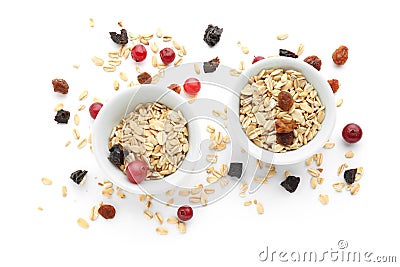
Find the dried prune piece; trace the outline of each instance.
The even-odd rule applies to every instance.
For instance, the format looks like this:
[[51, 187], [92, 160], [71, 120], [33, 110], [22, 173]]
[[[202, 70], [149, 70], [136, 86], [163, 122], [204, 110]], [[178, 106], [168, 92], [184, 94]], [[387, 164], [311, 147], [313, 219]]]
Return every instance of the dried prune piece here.
[[284, 146], [289, 146], [293, 144], [294, 140], [294, 133], [292, 132], [288, 132], [290, 133], [277, 133], [276, 136], [277, 143]]
[[348, 48], [345, 46], [342, 45], [334, 51], [332, 55], [333, 62], [337, 65], [344, 65], [346, 62], [348, 58]]
[[219, 28], [218, 26], [214, 26], [210, 24], [209, 24], [205, 32], [203, 39], [207, 44], [211, 47], [215, 46], [220, 40], [223, 30], [223, 28]]
[[152, 82], [152, 78], [150, 74], [146, 72], [141, 72], [143, 73], [140, 73], [137, 77], [139, 83], [142, 84], [150, 84]]
[[67, 82], [63, 79], [53, 79], [52, 82], [53, 87], [54, 91], [62, 94], [67, 94], [68, 92], [69, 86]]
[[288, 121], [281, 119], [277, 119], [275, 122], [275, 128], [277, 133], [288, 133], [293, 132], [293, 131], [297, 125], [297, 124], [294, 120]]
[[309, 64], [319, 71], [321, 68], [322, 63], [321, 58], [320, 60], [317, 56], [313, 55], [314, 56], [309, 56], [304, 59], [304, 63], [305, 62]]
[[88, 171], [84, 170], [77, 170], [70, 175], [70, 179], [72, 179], [76, 184], [81, 185], [85, 182], [86, 178], [86, 175]]
[[292, 193], [296, 191], [297, 188], [300, 181], [300, 177], [290, 176], [289, 176], [283, 181], [282, 181], [280, 185], [285, 188], [288, 192]]
[[99, 207], [98, 212], [103, 218], [108, 219], [113, 219], [115, 216], [116, 212], [115, 208], [111, 205], [107, 204], [104, 204]]
[[338, 91], [339, 87], [339, 81], [336, 79], [330, 79], [332, 80], [328, 80], [328, 82], [334, 94], [335, 93]]
[[294, 102], [292, 95], [288, 92], [286, 91], [281, 91], [278, 95], [278, 106], [284, 111], [289, 111], [292, 106], [293, 106]]
[[180, 94], [181, 90], [181, 86], [177, 84], [172, 84], [167, 87], [178, 94]]
[[70, 117], [70, 112], [66, 110], [61, 109], [59, 110], [58, 110], [56, 115], [55, 116], [54, 120], [58, 123], [63, 123], [67, 124]]
[[127, 31], [125, 29], [121, 29], [120, 34], [119, 34], [115, 32], [109, 32], [112, 40], [117, 44], [124, 45], [128, 43], [128, 38]]
[[234, 177], [240, 178], [242, 174], [243, 163], [234, 162], [232, 163], [230, 163], [230, 165], [228, 173], [229, 176]]
[[203, 66], [204, 72], [205, 73], [210, 73], [215, 72], [218, 67], [220, 63], [220, 61], [218, 57], [215, 58], [207, 62], [204, 62]]
[[112, 163], [119, 168], [120, 166], [124, 164], [124, 160], [127, 153], [124, 150], [122, 145], [118, 143], [118, 144], [113, 145], [109, 150], [110, 153], [108, 158], [111, 162]]
[[298, 54], [297, 56], [295, 53], [285, 49], [279, 49], [279, 55], [282, 56], [296, 58], [298, 58]]
[[344, 174], [344, 178], [347, 184], [351, 184], [355, 182], [355, 178], [357, 173], [357, 169], [356, 168], [354, 169], [350, 169], [345, 171]]

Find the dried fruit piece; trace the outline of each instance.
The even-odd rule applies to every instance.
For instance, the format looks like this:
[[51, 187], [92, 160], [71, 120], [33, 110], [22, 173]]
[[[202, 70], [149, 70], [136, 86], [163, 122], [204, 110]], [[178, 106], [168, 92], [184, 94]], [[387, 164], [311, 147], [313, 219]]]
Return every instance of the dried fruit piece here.
[[110, 154], [108, 158], [115, 166], [119, 168], [120, 166], [124, 164], [124, 159], [127, 153], [127, 151], [124, 151], [124, 150], [121, 144], [118, 143], [118, 144], [113, 145], [109, 150]]
[[228, 174], [228, 175], [232, 177], [236, 177], [240, 179], [242, 174], [243, 164], [244, 163], [236, 162], [232, 162], [234, 163], [230, 163]]
[[133, 58], [136, 62], [140, 62], [144, 60], [147, 56], [147, 51], [145, 47], [141, 44], [137, 44], [139, 45], [135, 45], [132, 49], [131, 54], [132, 60]]
[[152, 78], [150, 74], [146, 72], [141, 72], [143, 73], [140, 73], [137, 77], [139, 83], [142, 84], [150, 84], [152, 80]]
[[70, 117], [70, 113], [71, 112], [61, 109], [59, 110], [58, 110], [56, 115], [55, 116], [54, 120], [58, 123], [63, 123], [67, 124]]
[[363, 133], [361, 127], [358, 125], [354, 123], [349, 123], [343, 128], [342, 132], [342, 136], [345, 141], [349, 143], [355, 143], [359, 141], [362, 137]]
[[288, 92], [286, 91], [281, 91], [278, 95], [278, 106], [284, 111], [289, 111], [292, 106], [293, 106], [294, 102], [292, 95]]
[[85, 182], [86, 179], [85, 178], [88, 171], [84, 170], [77, 170], [70, 175], [70, 179], [72, 179], [76, 184], [81, 185]]
[[334, 94], [335, 93], [338, 91], [339, 87], [339, 81], [336, 79], [330, 79], [332, 80], [328, 80], [328, 82]]
[[294, 120], [288, 121], [287, 121], [283, 119], [277, 119], [275, 122], [275, 128], [277, 133], [288, 133], [293, 132], [293, 131], [297, 125], [295, 121]]
[[121, 29], [120, 34], [119, 34], [115, 32], [109, 32], [110, 34], [111, 39], [117, 44], [124, 45], [128, 43], [128, 38], [127, 31], [125, 29]]
[[297, 188], [300, 181], [300, 177], [290, 176], [288, 176], [280, 185], [285, 188], [288, 192], [292, 193], [296, 191]]
[[215, 58], [207, 62], [204, 62], [203, 66], [204, 72], [205, 73], [210, 73], [215, 72], [218, 67], [220, 63], [220, 61], [218, 57]]
[[63, 79], [53, 79], [52, 82], [53, 87], [54, 91], [62, 94], [67, 94], [68, 92], [69, 86], [67, 82]]
[[304, 63], [305, 62], [309, 64], [319, 71], [321, 68], [322, 63], [321, 58], [320, 60], [317, 56], [313, 55], [314, 56], [309, 56], [304, 59]]
[[353, 169], [350, 169], [345, 171], [344, 174], [344, 178], [347, 184], [352, 184], [354, 183], [357, 172], [357, 168]]
[[160, 51], [160, 56], [163, 63], [167, 65], [173, 62], [176, 56], [174, 50], [170, 48], [165, 48]]
[[218, 26], [214, 26], [210, 24], [209, 24], [205, 32], [203, 39], [207, 44], [211, 47], [215, 46], [220, 40], [223, 30], [223, 28], [219, 28]]
[[279, 56], [290, 57], [294, 58], [298, 58], [298, 54], [297, 56], [295, 53], [285, 49], [279, 49]]
[[108, 219], [113, 219], [115, 216], [116, 212], [115, 208], [112, 205], [104, 204], [103, 205], [102, 204], [98, 210], [98, 212], [103, 218]]
[[128, 179], [131, 183], [138, 184], [142, 182], [147, 176], [148, 167], [146, 163], [142, 160], [135, 160], [131, 162], [130, 162], [126, 168], [126, 172]]
[[168, 86], [168, 88], [177, 93], [180, 94], [181, 90], [181, 87], [177, 84], [172, 84]]
[[190, 220], [193, 216], [193, 209], [189, 206], [185, 205], [178, 208], [177, 215], [180, 220], [185, 221]]
[[97, 119], [96, 118], [100, 110], [103, 106], [103, 104], [99, 102], [94, 102], [94, 104], [93, 102], [89, 108], [89, 111], [90, 115], [93, 119]]
[[287, 133], [277, 133], [276, 136], [277, 143], [284, 146], [289, 146], [293, 144], [295, 136], [294, 138], [294, 132], [291, 132]]
[[261, 60], [266, 59], [262, 56], [255, 56], [252, 62], [252, 64], [253, 64]]
[[342, 45], [334, 51], [332, 55], [333, 62], [337, 65], [344, 65], [346, 62], [348, 58], [348, 48], [345, 46]]

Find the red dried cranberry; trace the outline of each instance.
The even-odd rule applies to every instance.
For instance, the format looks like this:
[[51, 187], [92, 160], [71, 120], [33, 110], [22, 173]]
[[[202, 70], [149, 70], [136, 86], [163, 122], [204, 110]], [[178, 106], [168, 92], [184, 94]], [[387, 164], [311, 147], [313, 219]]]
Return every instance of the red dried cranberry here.
[[94, 102], [89, 108], [89, 112], [91, 117], [95, 120], [99, 112], [103, 105], [103, 104], [98, 102]]
[[177, 210], [177, 215], [180, 220], [185, 221], [190, 220], [193, 216], [193, 209], [189, 206], [186, 205], [184, 206], [179, 207], [178, 212]]
[[147, 54], [147, 50], [146, 49], [142, 44], [138, 44], [133, 47], [131, 53], [132, 58], [137, 62], [140, 62], [146, 59]]
[[165, 48], [160, 51], [160, 56], [163, 63], [167, 65], [173, 62], [175, 58], [175, 53], [173, 49], [169, 48]]
[[185, 82], [183, 86], [186, 93], [191, 94], [189, 95], [194, 95], [198, 93], [200, 91], [201, 85], [200, 81], [196, 78], [188, 78]]
[[350, 123], [345, 126], [342, 131], [342, 136], [345, 141], [349, 143], [355, 143], [359, 141], [362, 137], [363, 132], [360, 126], [354, 123]]

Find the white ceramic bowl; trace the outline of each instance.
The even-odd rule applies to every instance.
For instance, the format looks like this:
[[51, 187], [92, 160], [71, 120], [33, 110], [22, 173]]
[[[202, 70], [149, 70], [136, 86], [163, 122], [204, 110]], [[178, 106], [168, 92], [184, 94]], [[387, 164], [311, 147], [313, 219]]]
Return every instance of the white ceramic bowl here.
[[120, 120], [135, 108], [139, 103], [158, 102], [172, 109], [180, 110], [185, 118], [188, 122], [187, 126], [189, 134], [189, 150], [181, 166], [185, 166], [185, 171], [194, 170], [196, 166], [191, 162], [184, 163], [188, 159], [192, 159], [198, 156], [193, 154], [198, 150], [192, 148], [198, 145], [197, 140], [200, 132], [199, 126], [192, 120], [194, 117], [191, 111], [189, 103], [182, 97], [171, 90], [153, 85], [144, 85], [129, 89], [120, 91], [109, 101], [103, 106], [96, 118], [93, 128], [93, 149], [96, 160], [107, 176], [106, 178], [125, 190], [132, 193], [142, 193], [144, 192], [153, 194], [160, 193], [172, 184], [179, 184], [179, 181], [185, 177], [184, 172], [180, 168], [174, 173], [160, 180], [144, 181], [138, 185], [129, 182], [125, 174], [112, 164], [108, 159], [109, 153], [108, 145], [110, 133], [115, 126], [119, 124]]
[[[258, 74], [262, 69], [277, 68], [282, 68], [285, 70], [292, 69], [301, 72], [305, 77], [313, 86], [317, 92], [322, 104], [326, 107], [324, 120], [321, 128], [316, 135], [310, 142], [296, 150], [289, 151], [284, 153], [275, 153], [259, 147], [252, 142], [247, 136], [243, 130], [240, 121], [236, 119], [231, 121], [233, 129], [232, 133], [241, 147], [245, 148], [250, 155], [260, 160], [278, 165], [284, 165], [297, 163], [316, 153], [325, 143], [329, 138], [334, 128], [336, 119], [336, 109], [333, 92], [326, 80], [319, 71], [303, 61], [299, 59], [284, 57], [278, 57], [261, 60], [253, 65], [238, 78], [238, 82], [234, 89], [240, 96], [240, 91], [248, 82], [249, 78]], [[237, 119], [238, 117], [240, 105], [239, 98], [234, 108]]]

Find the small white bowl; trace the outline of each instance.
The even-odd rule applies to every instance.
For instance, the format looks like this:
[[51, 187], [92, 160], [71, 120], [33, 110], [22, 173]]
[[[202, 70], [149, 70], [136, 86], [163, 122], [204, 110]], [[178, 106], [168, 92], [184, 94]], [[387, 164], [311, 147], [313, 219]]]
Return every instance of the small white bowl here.
[[336, 119], [336, 109], [333, 92], [326, 80], [319, 71], [303, 61], [299, 59], [284, 57], [277, 57], [261, 60], [253, 65], [238, 78], [238, 82], [234, 89], [236, 93], [240, 95], [240, 91], [248, 82], [249, 78], [258, 74], [262, 69], [279, 68], [286, 70], [291, 69], [301, 72], [305, 77], [313, 86], [317, 92], [322, 104], [326, 106], [325, 113], [325, 117], [320, 130], [312, 140], [298, 149], [282, 153], [275, 153], [259, 147], [252, 142], [246, 135], [238, 118], [240, 103], [238, 98], [234, 106], [235, 120], [231, 120], [233, 129], [232, 133], [241, 147], [245, 148], [250, 155], [265, 162], [272, 163], [278, 165], [284, 165], [297, 163], [304, 160], [315, 153], [322, 148], [325, 143], [329, 138], [334, 128]]
[[[178, 184], [188, 171], [194, 170], [196, 166], [191, 161], [184, 163], [189, 159], [197, 158], [197, 150], [192, 148], [199, 144], [196, 140], [200, 132], [199, 126], [193, 120], [194, 116], [191, 111], [189, 103], [184, 98], [173, 91], [166, 88], [159, 87], [156, 85], [143, 85], [118, 92], [114, 97], [103, 106], [95, 120], [93, 128], [93, 148], [95, 157], [99, 165], [103, 170], [109, 179], [116, 185], [131, 193], [142, 193], [144, 192], [153, 194], [160, 193], [172, 184]], [[184, 171], [180, 168], [175, 172], [162, 179], [158, 180], [144, 181], [138, 185], [129, 182], [125, 174], [108, 160], [109, 152], [108, 146], [110, 133], [115, 126], [119, 124], [120, 120], [133, 110], [139, 103], [158, 102], [174, 110], [180, 110], [185, 118], [188, 122], [187, 126], [189, 134], [189, 149], [181, 166], [186, 166]]]

